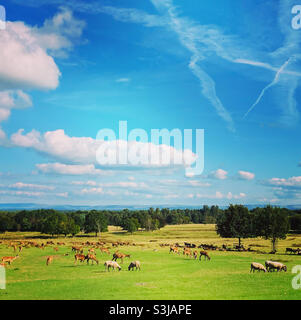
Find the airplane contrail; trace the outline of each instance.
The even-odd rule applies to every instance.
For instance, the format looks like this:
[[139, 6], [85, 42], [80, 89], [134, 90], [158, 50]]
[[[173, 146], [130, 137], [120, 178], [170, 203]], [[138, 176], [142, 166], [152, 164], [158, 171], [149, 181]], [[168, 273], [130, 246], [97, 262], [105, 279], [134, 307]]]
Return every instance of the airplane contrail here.
[[267, 90], [271, 87], [275, 85], [278, 81], [281, 74], [286, 67], [293, 58], [294, 57], [290, 57], [278, 70], [272, 82], [264, 88], [261, 92], [259, 96], [255, 102], [249, 109], [245, 114], [243, 117], [243, 120], [249, 114], [260, 101], [264, 95]]

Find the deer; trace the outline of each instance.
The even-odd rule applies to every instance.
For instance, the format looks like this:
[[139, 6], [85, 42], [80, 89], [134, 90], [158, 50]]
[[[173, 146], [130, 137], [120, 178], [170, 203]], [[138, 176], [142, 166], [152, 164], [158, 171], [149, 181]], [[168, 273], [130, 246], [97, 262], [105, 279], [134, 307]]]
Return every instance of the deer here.
[[121, 259], [122, 262], [120, 263], [123, 263], [123, 259], [127, 257], [130, 258], [130, 255], [128, 254], [124, 254], [119, 252], [115, 252], [113, 255], [113, 256], [112, 260], [115, 261], [117, 261], [117, 259]]
[[205, 261], [206, 259], [210, 260], [210, 258], [209, 254], [205, 251], [200, 251], [199, 261], [200, 259], [201, 261], [201, 257], [204, 256], [205, 257]]
[[100, 250], [103, 254], [104, 253], [110, 254], [110, 252], [108, 248], [100, 248]]
[[53, 260], [54, 257], [52, 256], [48, 256], [46, 262], [47, 267]]
[[88, 254], [86, 257], [87, 261], [87, 264], [89, 264], [89, 260], [92, 260], [92, 266], [94, 261], [98, 264], [99, 264], [99, 262], [96, 257], [96, 256], [92, 254]]
[[87, 256], [82, 254], [75, 254], [74, 258], [75, 256], [75, 260], [74, 263], [75, 265], [77, 261], [83, 262], [84, 261], [87, 259]]
[[3, 263], [8, 262], [9, 266], [11, 263], [12, 262], [18, 258], [19, 258], [19, 255], [18, 255], [14, 257], [10, 256], [1, 257], [3, 258], [1, 260]]

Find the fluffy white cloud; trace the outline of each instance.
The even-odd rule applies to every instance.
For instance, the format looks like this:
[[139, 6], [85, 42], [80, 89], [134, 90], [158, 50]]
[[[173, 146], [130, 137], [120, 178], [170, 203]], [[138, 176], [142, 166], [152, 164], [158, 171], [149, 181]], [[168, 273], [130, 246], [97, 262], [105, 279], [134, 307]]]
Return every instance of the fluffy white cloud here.
[[[42, 27], [31, 27], [19, 21], [15, 22], [7, 21], [5, 30], [0, 33], [0, 41], [1, 45], [0, 56], [0, 122], [8, 119], [11, 113], [11, 109], [23, 108], [32, 106], [31, 98], [21, 90], [34, 89], [40, 89], [45, 90], [57, 88], [61, 74], [52, 56], [57, 56], [66, 57], [72, 48], [75, 41], [81, 36], [85, 23], [75, 18], [70, 10], [61, 7], [60, 10], [52, 19], [46, 19]], [[8, 144], [4, 131], [0, 127], [0, 144], [4, 145]]]
[[31, 27], [27, 26], [22, 22], [10, 22], [8, 21], [6, 25], [6, 29], [0, 33], [1, 50], [0, 53], [0, 90], [13, 89], [55, 89], [58, 85], [60, 72], [52, 57], [48, 55], [45, 49], [40, 45], [39, 40], [33, 31]]
[[294, 176], [287, 179], [281, 178], [273, 178], [268, 180], [267, 183], [268, 184], [274, 186], [294, 187], [301, 187], [301, 176]]
[[222, 169], [218, 169], [215, 171], [211, 172], [208, 176], [208, 178], [212, 178], [220, 180], [224, 180], [228, 178], [227, 177], [228, 172]]
[[[90, 137], [71, 137], [65, 134], [64, 130], [60, 129], [55, 131], [49, 131], [43, 134], [35, 130], [25, 134], [23, 129], [19, 129], [16, 133], [12, 135], [10, 140], [12, 145], [26, 148], [30, 148], [49, 155], [57, 159], [74, 163], [89, 164], [97, 164], [103, 159], [99, 155], [98, 151], [101, 146], [105, 149], [109, 159], [108, 164], [114, 164], [113, 158], [119, 147], [128, 152], [129, 157], [133, 154], [133, 150], [138, 151], [143, 164], [136, 164], [129, 161], [128, 165], [135, 167], [140, 166], [149, 167], [167, 167], [174, 164], [174, 159], [182, 159], [182, 166], [186, 166], [193, 163], [196, 159], [196, 154], [187, 149], [182, 151], [166, 145], [156, 145], [152, 143], [145, 143], [133, 141], [128, 142], [120, 140], [108, 141], [94, 139]], [[159, 161], [156, 165], [150, 161], [148, 156], [152, 154], [159, 155], [164, 161]], [[115, 162], [118, 167], [118, 161], [115, 161]]]
[[238, 171], [239, 178], [245, 180], [250, 180], [254, 179], [255, 175], [255, 174], [250, 172], [244, 171]]
[[99, 170], [101, 169], [96, 169], [93, 164], [81, 165], [70, 165], [59, 163], [46, 163], [44, 164], [37, 164], [36, 166], [39, 171], [45, 173], [61, 174], [72, 175], [107, 175], [108, 173], [107, 171]]

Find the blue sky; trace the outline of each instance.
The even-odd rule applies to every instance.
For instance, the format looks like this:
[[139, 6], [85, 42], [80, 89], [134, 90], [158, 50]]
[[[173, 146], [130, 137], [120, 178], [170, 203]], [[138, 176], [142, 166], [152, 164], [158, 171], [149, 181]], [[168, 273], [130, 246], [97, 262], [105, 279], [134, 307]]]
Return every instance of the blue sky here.
[[[166, 0], [93, 1], [27, 0], [1, 1], [6, 10], [6, 30], [0, 30], [1, 49], [0, 54], [0, 203], [32, 202], [44, 204], [105, 205], [194, 205], [211, 204], [226, 205], [230, 203], [287, 205], [301, 203], [301, 154], [299, 144], [301, 136], [299, 111], [301, 66], [300, 50], [301, 30], [293, 29], [290, 23], [294, 16], [291, 11], [297, 1], [280, 0], [262, 1], [233, 1], [215, 0], [211, 2]], [[118, 125], [121, 120], [127, 120], [129, 131], [136, 128], [144, 129], [150, 136], [151, 129], [205, 129], [204, 170], [201, 175], [186, 176], [184, 166], [137, 167], [132, 165], [116, 166], [101, 166], [95, 160], [96, 135], [99, 129], [109, 128], [118, 133]]]

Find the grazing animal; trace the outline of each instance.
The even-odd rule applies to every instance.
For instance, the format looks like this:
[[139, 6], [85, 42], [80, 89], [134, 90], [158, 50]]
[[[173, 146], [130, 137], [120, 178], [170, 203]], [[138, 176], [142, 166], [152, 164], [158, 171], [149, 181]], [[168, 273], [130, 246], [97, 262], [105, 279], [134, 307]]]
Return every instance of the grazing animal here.
[[252, 261], [251, 266], [250, 272], [253, 272], [251, 271], [255, 272], [255, 270], [267, 272], [266, 268], [261, 264], [259, 263], [253, 262]]
[[108, 248], [100, 248], [100, 251], [103, 253], [111, 254]]
[[56, 246], [54, 249], [53, 247], [54, 251], [58, 252], [57, 251], [59, 250]]
[[76, 262], [78, 261], [82, 262], [86, 260], [87, 258], [87, 256], [82, 254], [75, 254], [74, 258], [75, 256], [75, 259], [74, 264], [78, 263]]
[[48, 256], [46, 262], [47, 267], [53, 260], [54, 257], [52, 256]]
[[171, 246], [170, 249], [169, 253], [173, 252], [174, 253], [180, 254], [179, 249], [178, 251], [178, 247], [174, 246]]
[[290, 255], [292, 253], [297, 254], [295, 253], [300, 254], [300, 250], [301, 252], [300, 248], [295, 249], [291, 248], [286, 248], [286, 253], [290, 252]]
[[110, 268], [113, 268], [114, 270], [118, 269], [120, 272], [121, 268], [117, 262], [115, 261], [106, 261], [104, 264], [106, 270], [110, 271]]
[[193, 254], [194, 259], [197, 259], [198, 253], [196, 249], [195, 251], [194, 249]]
[[191, 258], [192, 258], [192, 253], [190, 249], [188, 248], [184, 248], [183, 253], [183, 255], [188, 256]]
[[113, 256], [112, 260], [115, 261], [117, 261], [117, 259], [121, 259], [121, 263], [123, 263], [123, 259], [127, 257], [130, 258], [130, 255], [128, 254], [124, 254], [119, 252], [115, 252], [113, 255]]
[[210, 260], [211, 259], [209, 255], [206, 251], [200, 251], [199, 261], [200, 259], [201, 261], [201, 257], [204, 256], [205, 261], [206, 259]]
[[265, 264], [267, 271], [270, 272], [275, 270], [279, 271], [283, 271], [282, 270], [286, 272], [287, 270], [287, 269], [286, 265], [283, 264], [279, 262], [270, 261], [266, 261]]
[[5, 263], [0, 263], [0, 266], [5, 268], [6, 267]]
[[90, 260], [92, 261], [92, 266], [94, 261], [98, 264], [99, 264], [99, 262], [96, 257], [96, 256], [92, 254], [89, 254], [86, 256], [87, 262], [88, 265]]
[[88, 251], [91, 255], [92, 254], [96, 255], [94, 248], [90, 248]]
[[137, 271], [138, 268], [139, 270], [140, 271], [141, 266], [140, 261], [132, 261], [129, 266], [128, 268], [129, 272], [131, 270], [133, 271], [135, 267]]
[[8, 262], [9, 266], [11, 263], [12, 262], [18, 258], [19, 258], [19, 255], [14, 256], [16, 257], [8, 256], [2, 257], [1, 261], [4, 262], [2, 263]]

